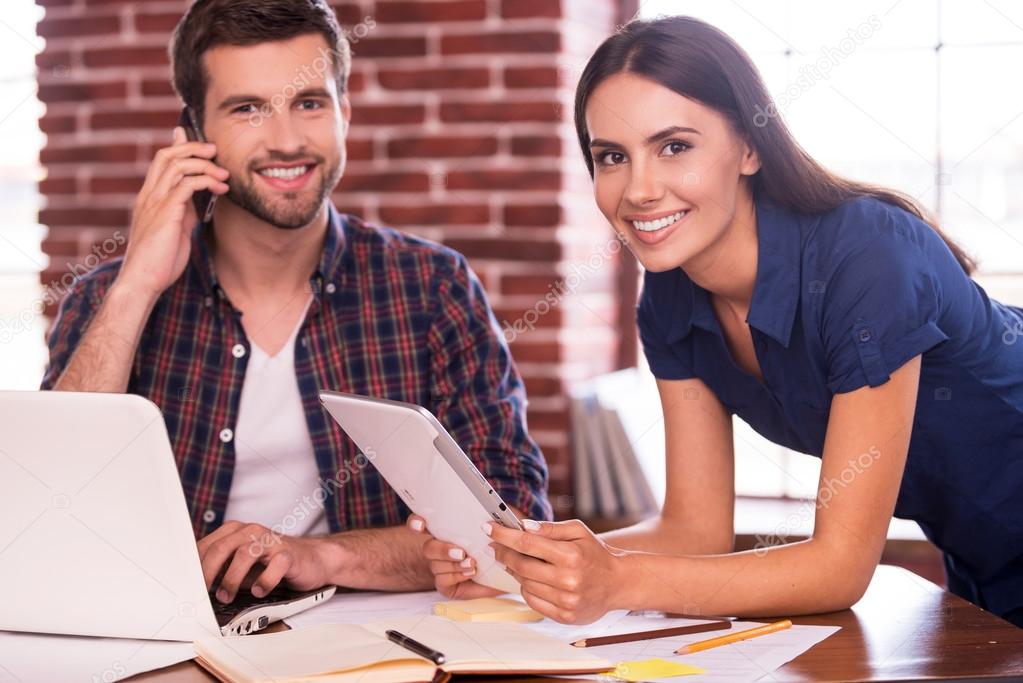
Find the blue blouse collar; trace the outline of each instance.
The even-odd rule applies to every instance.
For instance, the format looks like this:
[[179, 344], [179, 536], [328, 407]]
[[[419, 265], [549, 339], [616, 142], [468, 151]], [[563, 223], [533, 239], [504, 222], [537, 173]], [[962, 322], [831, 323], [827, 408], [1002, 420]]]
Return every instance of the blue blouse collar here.
[[[747, 321], [753, 327], [788, 347], [800, 297], [801, 266], [801, 222], [805, 217], [785, 208], [768, 198], [758, 198], [755, 202], [758, 239], [758, 264], [753, 295]], [[667, 342], [675, 342], [687, 336], [693, 325], [715, 333], [720, 329], [707, 291], [695, 284], [680, 269], [679, 296], [674, 299], [670, 326], [667, 332]]]

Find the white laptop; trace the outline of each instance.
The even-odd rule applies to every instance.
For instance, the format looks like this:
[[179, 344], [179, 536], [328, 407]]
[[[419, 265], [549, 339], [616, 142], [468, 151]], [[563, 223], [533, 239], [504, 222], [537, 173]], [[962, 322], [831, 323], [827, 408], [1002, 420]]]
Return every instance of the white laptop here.
[[333, 586], [305, 593], [277, 591], [257, 601], [246, 589], [229, 605], [222, 605], [207, 593], [191, 523], [163, 417], [154, 403], [135, 395], [58, 392], [0, 392], [0, 567], [0, 584], [6, 588], [0, 615], [0, 630], [164, 640], [191, 641], [213, 635], [246, 634], [326, 600], [335, 592]]

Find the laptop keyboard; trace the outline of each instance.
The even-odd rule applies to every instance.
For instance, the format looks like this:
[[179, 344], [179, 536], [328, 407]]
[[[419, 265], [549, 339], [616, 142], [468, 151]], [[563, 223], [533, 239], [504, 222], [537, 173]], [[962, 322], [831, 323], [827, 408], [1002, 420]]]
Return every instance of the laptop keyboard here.
[[245, 610], [257, 606], [274, 603], [291, 601], [309, 594], [309, 591], [297, 591], [279, 586], [265, 596], [259, 599], [253, 595], [249, 589], [240, 589], [231, 603], [221, 603], [216, 597], [214, 591], [209, 594], [210, 600], [219, 625], [223, 626], [230, 622], [233, 618]]

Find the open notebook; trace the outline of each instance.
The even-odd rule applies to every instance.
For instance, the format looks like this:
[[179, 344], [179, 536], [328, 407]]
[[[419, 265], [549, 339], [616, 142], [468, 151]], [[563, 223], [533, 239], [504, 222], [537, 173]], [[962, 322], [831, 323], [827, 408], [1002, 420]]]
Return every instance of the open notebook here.
[[[263, 635], [206, 639], [195, 643], [198, 662], [221, 680], [229, 683], [298, 682], [314, 677], [318, 683], [357, 681], [361, 683], [400, 683], [435, 680], [454, 674], [575, 674], [604, 672], [613, 668], [610, 662], [514, 623], [455, 622], [430, 616], [390, 620], [362, 625], [325, 625]], [[396, 630], [443, 654], [447, 660], [441, 667], [388, 640], [385, 634], [388, 629]]]

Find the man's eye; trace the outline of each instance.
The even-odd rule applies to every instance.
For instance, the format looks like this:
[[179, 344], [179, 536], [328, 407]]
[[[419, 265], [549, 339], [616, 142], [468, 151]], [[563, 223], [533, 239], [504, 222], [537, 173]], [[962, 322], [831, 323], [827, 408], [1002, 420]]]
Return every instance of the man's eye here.
[[[255, 105], [250, 103], [248, 104], [244, 104], [234, 108], [231, 113], [253, 113]], [[253, 108], [251, 109], [245, 109], [247, 108]]]
[[303, 109], [311, 111], [322, 108], [321, 104], [316, 100], [304, 100], [300, 102], [300, 105]]

